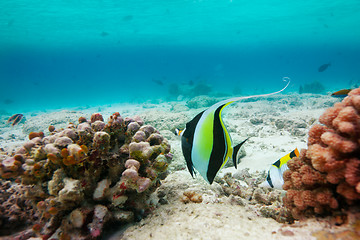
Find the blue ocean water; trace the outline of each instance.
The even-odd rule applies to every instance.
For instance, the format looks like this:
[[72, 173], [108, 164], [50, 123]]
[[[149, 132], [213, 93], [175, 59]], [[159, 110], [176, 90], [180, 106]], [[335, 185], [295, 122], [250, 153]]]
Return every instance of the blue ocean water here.
[[[267, 93], [283, 87], [282, 77], [288, 76], [293, 80], [287, 92], [298, 92], [299, 85], [320, 81], [329, 92], [360, 83], [360, 0], [305, 0], [301, 1], [263, 0], [246, 1], [242, 0], [131, 0], [94, 0], [84, 1], [62, 0], [1, 0], [0, 5], [0, 79], [1, 86], [0, 112], [11, 114], [27, 111], [51, 109], [65, 107], [90, 106], [123, 102], [137, 102], [176, 99], [179, 94], [186, 96], [191, 86], [198, 86], [199, 93], [211, 89], [214, 95]], [[332, 64], [324, 71], [319, 73], [318, 68], [327, 62]]]

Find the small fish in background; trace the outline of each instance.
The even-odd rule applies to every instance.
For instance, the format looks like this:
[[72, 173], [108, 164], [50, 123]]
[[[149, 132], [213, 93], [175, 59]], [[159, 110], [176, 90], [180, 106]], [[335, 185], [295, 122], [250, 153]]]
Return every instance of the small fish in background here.
[[104, 31], [102, 31], [100, 35], [102, 36], [100, 37], [105, 37], [109, 35], [110, 34]]
[[132, 15], [129, 15], [125, 16], [121, 19], [124, 21], [130, 21], [134, 18], [133, 17]]
[[202, 177], [211, 185], [217, 173], [226, 163], [231, 158], [236, 169], [237, 167], [237, 161], [236, 157], [239, 150], [246, 141], [247, 139], [234, 147], [233, 147], [231, 139], [222, 118], [222, 112], [226, 106], [237, 101], [251, 98], [269, 96], [281, 92], [287, 88], [290, 82], [290, 78], [286, 77], [282, 79], [288, 82], [284, 88], [276, 92], [266, 94], [243, 97], [236, 97], [221, 101], [213, 105], [209, 108], [199, 113], [190, 121], [186, 125], [185, 130], [175, 130], [176, 133], [181, 136], [181, 141], [182, 151], [187, 164], [187, 167], [193, 178], [196, 169]]
[[7, 121], [7, 123], [11, 123], [12, 126], [14, 126], [19, 123], [24, 119], [25, 119], [24, 115], [22, 114], [14, 114], [14, 115], [10, 117]]
[[337, 91], [331, 94], [332, 97], [343, 98], [345, 98], [352, 89], [343, 89], [338, 91]]
[[324, 72], [327, 68], [331, 66], [331, 63], [327, 63], [329, 64], [325, 64], [321, 65], [318, 69], [318, 72]]
[[152, 79], [152, 83], [153, 82], [161, 86], [165, 85], [164, 84], [163, 81], [162, 81], [158, 79]]
[[8, 105], [13, 103], [15, 102], [11, 99], [5, 99], [3, 102], [3, 103]]
[[272, 164], [268, 172], [268, 174], [266, 180], [258, 186], [263, 187], [280, 189], [282, 189], [283, 183], [284, 185], [283, 174], [284, 172], [289, 169], [287, 165], [288, 160], [292, 159], [293, 157], [297, 157], [299, 156], [299, 152], [297, 148], [291, 152], [278, 160]]

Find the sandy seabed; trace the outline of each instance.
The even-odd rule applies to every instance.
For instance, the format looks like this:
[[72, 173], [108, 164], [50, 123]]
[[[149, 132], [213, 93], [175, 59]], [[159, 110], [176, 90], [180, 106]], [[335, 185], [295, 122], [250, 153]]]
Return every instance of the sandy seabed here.
[[[199, 99], [196, 108], [187, 101], [175, 102], [146, 103], [139, 105], [126, 104], [110, 105], [93, 108], [81, 108], [48, 112], [25, 113], [26, 122], [13, 127], [6, 124], [6, 116], [1, 116], [0, 131], [0, 146], [3, 152], [13, 153], [26, 139], [29, 133], [33, 131], [43, 131], [48, 135], [48, 126], [53, 125], [57, 128], [65, 127], [69, 122], [76, 122], [80, 115], [89, 118], [93, 112], [100, 112], [106, 120], [113, 112], [119, 112], [123, 117], [138, 115], [144, 119], [145, 123], [153, 126], [159, 130], [161, 134], [170, 141], [174, 158], [169, 167], [170, 173], [162, 183], [161, 190], [166, 189], [167, 195], [166, 204], [161, 204], [149, 215], [137, 223], [111, 234], [106, 235], [106, 239], [216, 239], [324, 239], [320, 233], [325, 230], [328, 234], [329, 239], [335, 239], [333, 234], [347, 230], [348, 225], [335, 226], [330, 218], [314, 218], [289, 224], [280, 223], [271, 218], [262, 217], [252, 206], [235, 204], [222, 192], [220, 184], [215, 181], [211, 186], [203, 180], [200, 175], [193, 179], [187, 171], [185, 161], [182, 154], [179, 137], [175, 136], [172, 131], [176, 128], [181, 128], [198, 113], [207, 108], [208, 98]], [[224, 112], [223, 119], [235, 145], [249, 137], [241, 152], [237, 170], [232, 165], [227, 165], [218, 174], [219, 179], [227, 173], [235, 174], [243, 169], [248, 168], [250, 173], [267, 171], [271, 164], [281, 157], [296, 148], [306, 148], [307, 132], [325, 110], [339, 100], [324, 95], [298, 94], [289, 94], [249, 100], [230, 105]], [[203, 199], [202, 203], [191, 203], [185, 204], [179, 199], [185, 190], [192, 190], [202, 195]], [[153, 199], [154, 203], [158, 200], [155, 191]]]

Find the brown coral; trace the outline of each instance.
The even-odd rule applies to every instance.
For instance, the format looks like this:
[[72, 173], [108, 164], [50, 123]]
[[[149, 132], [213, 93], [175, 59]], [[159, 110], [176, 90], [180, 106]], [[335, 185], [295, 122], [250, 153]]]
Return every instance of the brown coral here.
[[30, 132], [29, 136], [29, 140], [33, 140], [31, 139], [38, 137], [43, 138], [44, 137], [44, 133], [42, 132]]
[[25, 160], [22, 155], [17, 154], [17, 155], [8, 158], [3, 160], [4, 161], [0, 162], [0, 177], [1, 177], [5, 179], [14, 178], [23, 173], [23, 169], [21, 166], [24, 162]]
[[[93, 113], [91, 116], [91, 120], [90, 118], [91, 123], [94, 123], [96, 121], [104, 121], [104, 120], [101, 114], [99, 113]], [[84, 120], [82, 119], [81, 119], [82, 121]], [[80, 123], [80, 118], [79, 121]]]
[[183, 196], [181, 196], [180, 201], [181, 201], [186, 204], [187, 203], [191, 202], [196, 203], [201, 203], [203, 201], [202, 196], [202, 195], [197, 193], [194, 191], [188, 190], [190, 191], [185, 191], [183, 194]]
[[308, 149], [302, 150], [298, 158], [294, 158], [288, 162], [289, 170], [284, 173], [284, 183], [283, 188], [288, 191], [284, 201], [285, 206], [290, 209], [295, 219], [310, 215], [314, 213], [331, 213], [334, 209], [345, 208], [359, 203], [360, 199], [360, 134], [360, 87], [350, 92], [348, 96], [341, 102], [326, 110], [319, 120], [323, 125], [316, 124], [309, 130], [308, 145]]

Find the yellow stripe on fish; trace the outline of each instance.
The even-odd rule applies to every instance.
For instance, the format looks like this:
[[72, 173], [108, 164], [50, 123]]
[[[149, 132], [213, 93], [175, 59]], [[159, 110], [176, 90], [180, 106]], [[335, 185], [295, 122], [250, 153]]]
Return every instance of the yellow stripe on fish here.
[[187, 168], [193, 177], [194, 169], [195, 168], [205, 180], [211, 184], [213, 181], [217, 173], [226, 163], [230, 159], [232, 159], [236, 169], [237, 165], [236, 156], [240, 148], [245, 142], [247, 139], [233, 148], [231, 138], [222, 119], [222, 112], [225, 107], [234, 102], [251, 98], [269, 96], [281, 92], [286, 89], [290, 82], [288, 77], [288, 82], [284, 88], [276, 92], [267, 94], [233, 98], [221, 101], [215, 104], [206, 110], [196, 115], [192, 120], [187, 123], [185, 128], [183, 131], [175, 130], [178, 135], [181, 135], [181, 142], [183, 154], [187, 164]]

